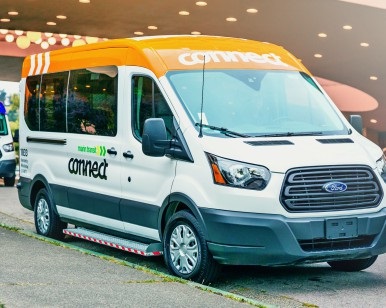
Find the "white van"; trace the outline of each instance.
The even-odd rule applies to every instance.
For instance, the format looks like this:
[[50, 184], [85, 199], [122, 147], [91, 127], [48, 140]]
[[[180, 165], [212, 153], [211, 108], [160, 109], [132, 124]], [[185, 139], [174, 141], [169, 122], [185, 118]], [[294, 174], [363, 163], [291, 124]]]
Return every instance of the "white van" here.
[[[116, 40], [28, 56], [23, 65], [21, 87], [20, 143], [20, 180], [18, 187], [20, 203], [34, 212], [36, 228], [39, 234], [60, 239], [66, 234], [147, 256], [163, 255], [170, 271], [177, 276], [207, 284], [215, 278], [221, 264], [277, 266], [326, 261], [336, 270], [357, 271], [372, 266], [378, 255], [386, 252], [385, 160], [381, 149], [358, 133], [334, 105], [304, 66], [283, 48], [275, 45], [242, 39], [204, 36], [171, 36]], [[360, 118], [356, 117], [357, 129], [361, 129]], [[68, 229], [68, 223], [77, 227]]]
[[14, 186], [15, 182], [15, 171], [16, 167], [15, 152], [14, 148], [13, 139], [7, 116], [6, 111], [4, 104], [0, 101], [0, 178], [3, 178], [4, 186]]

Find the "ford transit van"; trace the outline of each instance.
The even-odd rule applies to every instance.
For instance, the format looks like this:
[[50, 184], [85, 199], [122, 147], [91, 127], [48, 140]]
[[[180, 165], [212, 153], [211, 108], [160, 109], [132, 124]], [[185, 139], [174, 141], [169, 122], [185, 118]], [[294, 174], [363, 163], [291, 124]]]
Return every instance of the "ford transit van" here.
[[20, 128], [20, 179], [18, 190], [21, 204], [34, 212], [36, 229], [39, 234], [60, 239], [67, 234], [146, 256], [163, 256], [171, 274], [207, 284], [215, 278], [222, 264], [276, 266], [327, 261], [336, 270], [359, 271], [371, 266], [379, 255], [386, 252], [386, 242], [385, 159], [380, 148], [360, 134], [341, 113], [307, 69], [291, 54], [283, 48], [272, 44], [242, 39], [204, 36], [167, 36], [116, 40], [27, 56], [23, 64], [21, 85]]
[[3, 178], [4, 186], [14, 186], [15, 182], [15, 171], [16, 167], [15, 152], [14, 148], [13, 139], [7, 116], [6, 111], [4, 104], [0, 101], [0, 178]]

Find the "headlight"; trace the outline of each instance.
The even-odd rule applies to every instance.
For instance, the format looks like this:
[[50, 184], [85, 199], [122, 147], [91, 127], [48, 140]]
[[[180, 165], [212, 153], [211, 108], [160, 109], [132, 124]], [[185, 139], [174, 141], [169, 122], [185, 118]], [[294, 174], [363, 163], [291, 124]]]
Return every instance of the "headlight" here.
[[210, 163], [214, 181], [215, 184], [231, 186], [241, 188], [256, 190], [263, 190], [267, 185], [270, 179], [270, 171], [266, 167], [244, 163], [215, 156], [211, 154], [207, 153], [207, 156]]
[[386, 162], [385, 155], [382, 155], [376, 162], [377, 169], [380, 175], [382, 175], [386, 174]]
[[4, 143], [3, 148], [5, 152], [10, 152], [14, 151], [14, 148], [13, 143], [7, 143], [9, 144], [5, 144]]

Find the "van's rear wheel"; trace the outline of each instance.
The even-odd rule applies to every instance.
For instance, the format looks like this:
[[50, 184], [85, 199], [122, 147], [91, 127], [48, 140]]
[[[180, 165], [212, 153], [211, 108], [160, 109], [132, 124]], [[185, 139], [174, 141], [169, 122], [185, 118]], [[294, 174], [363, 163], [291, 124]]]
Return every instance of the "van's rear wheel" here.
[[200, 283], [207, 284], [215, 279], [219, 272], [219, 264], [213, 258], [207, 246], [202, 228], [198, 221], [193, 215], [186, 211], [180, 211], [173, 215], [167, 224], [164, 237], [164, 258], [170, 272], [179, 277], [195, 281]]
[[351, 272], [360, 271], [366, 269], [372, 265], [373, 265], [375, 261], [376, 261], [378, 256], [372, 256], [372, 257], [361, 259], [346, 260], [332, 261], [328, 262], [328, 263], [334, 270]]
[[61, 221], [58, 215], [53, 210], [54, 203], [52, 198], [48, 192], [45, 188], [40, 189], [36, 197], [34, 207], [34, 216], [35, 226], [38, 234], [56, 239], [62, 240], [64, 238], [63, 229], [66, 228], [67, 224]]
[[11, 177], [4, 177], [4, 185], [7, 187], [13, 187], [15, 184], [15, 176]]

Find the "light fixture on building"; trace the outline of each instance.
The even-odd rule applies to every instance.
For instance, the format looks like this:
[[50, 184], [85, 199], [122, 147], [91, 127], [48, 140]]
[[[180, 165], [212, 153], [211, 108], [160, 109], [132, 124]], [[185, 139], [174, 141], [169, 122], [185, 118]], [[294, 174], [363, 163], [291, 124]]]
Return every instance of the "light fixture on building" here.
[[96, 37], [86, 36], [85, 39], [88, 45], [89, 44], [90, 44], [98, 42], [98, 38]]
[[56, 43], [56, 39], [53, 35], [52, 37], [48, 38], [47, 43], [48, 41], [49, 45], [55, 45]]
[[47, 41], [43, 41], [40, 45], [42, 49], [48, 49], [49, 47], [49, 43]]
[[5, 40], [9, 43], [13, 42], [14, 40], [14, 35], [10, 34], [8, 34], [5, 36]]
[[26, 49], [30, 46], [31, 42], [28, 38], [27, 36], [19, 36], [16, 40], [16, 45], [21, 49]]
[[75, 39], [72, 44], [73, 47], [81, 46], [86, 44], [86, 42], [82, 39]]
[[66, 37], [61, 39], [61, 44], [64, 46], [68, 46], [70, 44], [70, 40]]
[[27, 31], [26, 36], [27, 34], [27, 38], [32, 42], [35, 42], [39, 40], [41, 37], [41, 32]]

